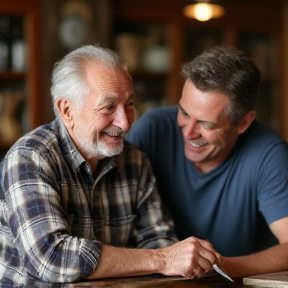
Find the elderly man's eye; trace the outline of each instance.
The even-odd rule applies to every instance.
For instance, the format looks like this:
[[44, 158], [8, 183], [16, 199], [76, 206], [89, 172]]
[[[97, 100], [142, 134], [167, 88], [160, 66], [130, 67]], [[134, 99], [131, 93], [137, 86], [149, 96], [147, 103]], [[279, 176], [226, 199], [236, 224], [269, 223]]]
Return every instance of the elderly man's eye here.
[[125, 106], [130, 108], [134, 106], [134, 101], [130, 101], [126, 104], [127, 105]]
[[115, 109], [115, 106], [113, 105], [109, 105], [105, 108], [109, 111], [111, 111]]

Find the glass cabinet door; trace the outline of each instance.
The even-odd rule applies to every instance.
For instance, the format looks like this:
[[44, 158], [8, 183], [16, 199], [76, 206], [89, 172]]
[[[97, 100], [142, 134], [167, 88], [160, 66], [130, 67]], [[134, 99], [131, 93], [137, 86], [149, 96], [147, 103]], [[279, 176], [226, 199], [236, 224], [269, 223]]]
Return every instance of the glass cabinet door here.
[[26, 103], [27, 95], [27, 84], [26, 80], [27, 64], [27, 49], [28, 49], [24, 34], [24, 18], [20, 16], [15, 16], [4, 14], [0, 14], [0, 143], [12, 143], [25, 133], [30, 130], [31, 126], [27, 117]]
[[276, 66], [277, 60], [275, 59], [277, 54], [276, 49], [275, 41], [272, 35], [267, 33], [253, 32], [239, 32], [238, 43], [239, 47], [250, 54], [253, 60], [257, 66], [261, 73], [261, 82], [258, 95], [257, 102], [257, 117], [258, 119], [276, 130], [278, 129], [277, 124], [279, 120], [277, 116], [276, 109], [277, 92], [276, 91], [277, 87], [276, 82], [277, 77], [276, 72], [278, 70]]
[[0, 159], [19, 137], [42, 124], [43, 111], [42, 106], [43, 100], [41, 90], [41, 40], [41, 1], [35, 0], [11, 0], [7, 1], [0, 1]]
[[123, 58], [127, 64], [130, 73], [133, 79], [136, 96], [135, 106], [136, 108], [136, 118], [140, 116], [149, 109], [167, 104], [168, 82], [169, 72], [171, 68], [171, 56], [169, 47], [167, 43], [167, 28], [164, 24], [140, 22], [126, 21], [118, 21], [115, 25], [114, 33], [115, 37], [115, 49]]
[[203, 28], [191, 27], [187, 27], [185, 30], [185, 59], [186, 61], [190, 61], [194, 59], [194, 58], [205, 50], [214, 46], [217, 45], [221, 44], [223, 41], [223, 32], [219, 29]]

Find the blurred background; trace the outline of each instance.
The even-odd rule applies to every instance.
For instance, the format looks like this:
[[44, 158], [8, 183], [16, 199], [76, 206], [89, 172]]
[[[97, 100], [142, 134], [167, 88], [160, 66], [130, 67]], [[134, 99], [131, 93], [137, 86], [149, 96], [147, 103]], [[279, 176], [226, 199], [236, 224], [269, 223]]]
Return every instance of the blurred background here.
[[42, 124], [54, 120], [50, 94], [51, 74], [54, 64], [68, 52], [85, 43], [99, 43], [120, 53], [127, 63], [134, 82], [136, 94], [137, 118], [146, 111], [157, 106], [177, 104], [181, 96], [182, 82], [179, 72], [182, 63], [191, 60], [205, 49], [221, 43], [234, 45], [249, 52], [262, 74], [262, 78], [257, 105], [258, 118], [270, 126], [288, 140], [288, 117], [286, 111], [288, 107], [288, 27], [288, 0], [235, 0], [203, 1], [215, 5], [221, 5], [223, 14], [206, 21], [196, 19], [184, 14], [184, 7], [198, 2], [181, 0], [6, 0], [0, 0], [0, 154], [4, 153], [20, 136]]

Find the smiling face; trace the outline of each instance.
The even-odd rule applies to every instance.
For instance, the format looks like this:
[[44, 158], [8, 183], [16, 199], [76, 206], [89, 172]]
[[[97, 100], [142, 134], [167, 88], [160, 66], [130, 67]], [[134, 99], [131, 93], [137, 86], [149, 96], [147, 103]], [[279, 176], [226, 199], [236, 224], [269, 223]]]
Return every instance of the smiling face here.
[[132, 80], [128, 73], [123, 69], [118, 68], [116, 69], [97, 64], [89, 63], [86, 68], [86, 83], [89, 88], [90, 93], [84, 97], [83, 106], [78, 106], [73, 104], [68, 100], [63, 99], [58, 101], [58, 108], [61, 113], [62, 110], [61, 116], [78, 150], [88, 162], [95, 162], [104, 157], [111, 156], [118, 154], [123, 150], [123, 133], [130, 129], [134, 119], [134, 96]]
[[177, 119], [178, 124], [182, 131], [184, 142], [184, 146], [185, 156], [194, 163], [197, 169], [201, 172], [209, 172], [223, 162], [230, 154], [238, 139], [238, 135], [246, 130], [254, 118], [251, 113], [251, 119], [245, 119], [249, 116], [245, 116], [239, 125], [235, 127], [232, 126], [226, 113], [225, 113], [230, 99], [225, 95], [219, 92], [212, 91], [208, 92], [203, 92], [197, 89], [189, 79], [184, 84], [182, 95], [179, 104], [179, 109]]

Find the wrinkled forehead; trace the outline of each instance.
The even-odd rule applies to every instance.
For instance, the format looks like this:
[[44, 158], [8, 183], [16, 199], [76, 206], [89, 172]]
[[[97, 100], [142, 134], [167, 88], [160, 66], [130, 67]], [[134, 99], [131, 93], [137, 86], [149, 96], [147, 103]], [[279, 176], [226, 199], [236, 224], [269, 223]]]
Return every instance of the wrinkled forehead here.
[[131, 77], [127, 71], [127, 70], [120, 66], [116, 66], [108, 65], [102, 63], [98, 61], [93, 61], [90, 63], [86, 63], [84, 71], [85, 75], [85, 79], [86, 78], [88, 83], [107, 81], [108, 80], [123, 81], [123, 80], [132, 82]]
[[118, 67], [109, 67], [102, 65], [94, 67], [92, 66], [86, 69], [86, 79], [89, 90], [88, 100], [93, 102], [95, 106], [104, 105], [110, 103], [114, 103], [126, 101], [130, 98], [134, 97], [133, 83], [131, 77], [124, 68]]

